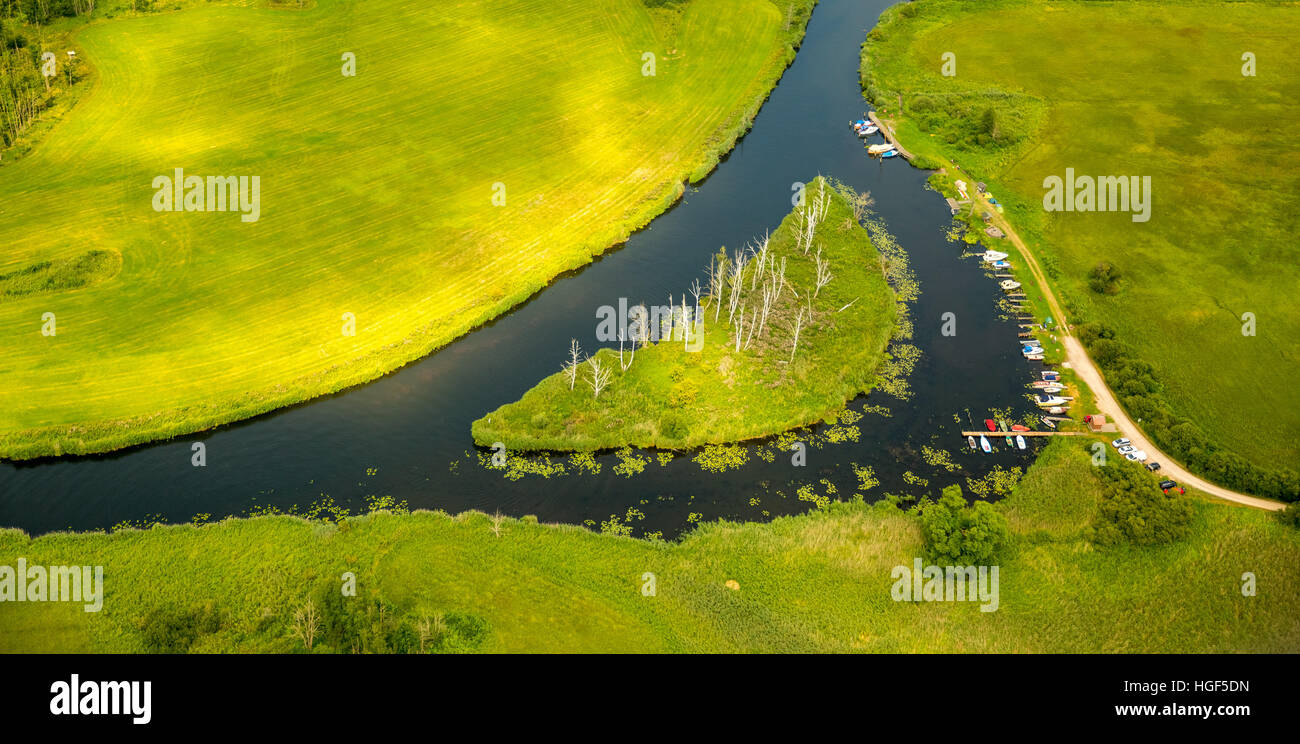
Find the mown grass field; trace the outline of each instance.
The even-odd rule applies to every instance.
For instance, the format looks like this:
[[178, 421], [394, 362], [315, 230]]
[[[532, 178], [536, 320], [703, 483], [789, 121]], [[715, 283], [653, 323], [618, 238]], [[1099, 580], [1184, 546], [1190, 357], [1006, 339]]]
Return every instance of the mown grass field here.
[[[689, 344], [679, 327], [680, 340], [663, 340], [640, 349], [628, 342], [625, 371], [615, 350], [605, 350], [597, 357], [612, 373], [608, 389], [593, 395], [590, 361], [580, 367], [571, 387], [569, 374], [561, 371], [541, 381], [518, 401], [504, 405], [473, 423], [474, 440], [485, 447], [501, 441], [508, 449], [591, 450], [630, 446], [681, 449], [777, 434], [824, 419], [873, 386], [899, 311], [879, 255], [866, 229], [859, 224], [847, 199], [854, 196], [819, 178], [809, 182], [807, 203], [793, 210], [768, 238], [764, 269], [752, 258], [739, 281], [730, 280], [716, 300], [704, 292], [697, 315], [692, 299], [687, 301], [691, 316], [700, 320]], [[796, 236], [819, 193], [829, 205], [813, 240], [817, 248], [802, 251]], [[777, 285], [776, 266], [783, 262], [782, 291], [758, 333], [757, 317], [765, 288]], [[818, 251], [833, 278], [824, 287], [816, 288]], [[729, 322], [728, 297], [740, 286], [735, 317]], [[794, 335], [796, 319], [800, 322], [797, 349]], [[742, 338], [739, 350], [733, 340], [738, 330]]]
[[[396, 0], [320, 0], [304, 10], [216, 5], [94, 23], [75, 36], [84, 63], [94, 67], [94, 87], [28, 155], [0, 169], [0, 276], [96, 250], [120, 256], [120, 272], [92, 284], [0, 298], [0, 458], [100, 451], [210, 427], [364, 382], [421, 356], [515, 305], [562, 272], [584, 264], [665, 209], [682, 192], [682, 182], [705, 175], [746, 127], [793, 53], [812, 3], [763, 0], [698, 0], [653, 8], [636, 0], [534, 0], [441, 2], [437, 9]], [[249, 224], [232, 212], [155, 213], [151, 180], [176, 168], [190, 175], [261, 177], [261, 217]], [[344, 52], [356, 54], [356, 77], [342, 76]], [[42, 335], [44, 313], [55, 315], [57, 336]], [[655, 76], [643, 76], [646, 51], [656, 54]], [[344, 335], [345, 312], [355, 316], [355, 336]]]
[[[1040, 256], [1076, 320], [1107, 323], [1139, 358], [1154, 365], [1165, 399], [1178, 416], [1190, 418], [1218, 445], [1263, 466], [1289, 466], [1300, 459], [1300, 411], [1290, 391], [1300, 367], [1300, 318], [1295, 295], [1300, 279], [1295, 193], [1299, 193], [1300, 71], [1291, 61], [1300, 27], [1300, 6], [1259, 2], [988, 2], [976, 4], [928, 0], [891, 15], [868, 44], [867, 79], [891, 114], [898, 114], [898, 92], [904, 97], [900, 135], [909, 148], [940, 164], [952, 157], [1007, 205], [1007, 217]], [[1067, 166], [1084, 175], [1144, 175], [1152, 178], [1153, 204], [1149, 223], [1133, 223], [1127, 213], [1047, 213], [1042, 206], [1045, 176], [1064, 176]], [[1117, 295], [1097, 293], [1088, 287], [1088, 272], [1105, 260], [1123, 272]], [[996, 109], [999, 137], [979, 142], [981, 117], [988, 108]], [[956, 75], [941, 75], [942, 55], [955, 54]], [[1256, 336], [1243, 335], [1243, 313], [1256, 315]], [[1246, 52], [1256, 55], [1256, 76], [1242, 75]]]
[[[924, 554], [918, 519], [887, 504], [833, 503], [830, 508], [765, 524], [704, 524], [677, 543], [653, 542], [507, 518], [497, 534], [484, 514], [378, 513], [332, 525], [279, 516], [104, 534], [51, 534], [32, 540], [16, 530], [0, 531], [0, 563], [105, 565], [104, 609], [96, 615], [63, 603], [0, 604], [0, 651], [144, 651], [149, 619], [203, 607], [217, 620], [188, 644], [188, 651], [302, 651], [292, 619], [318, 585], [337, 595], [344, 571], [357, 574], [356, 603], [384, 599], [391, 617], [473, 617], [484, 630], [468, 650], [492, 652], [580, 651], [1089, 652], [1300, 652], [1300, 533], [1255, 510], [1196, 499], [1192, 533], [1183, 542], [1152, 548], [1096, 548], [1085, 537], [1101, 494], [1084, 442], [1056, 439], [1000, 508], [1008, 517], [1013, 537], [1000, 564], [999, 609], [985, 613], [974, 603], [899, 603], [891, 600], [891, 570]], [[1242, 574], [1257, 575], [1257, 596], [1242, 596]], [[646, 571], [656, 575], [655, 596], [642, 595]]]

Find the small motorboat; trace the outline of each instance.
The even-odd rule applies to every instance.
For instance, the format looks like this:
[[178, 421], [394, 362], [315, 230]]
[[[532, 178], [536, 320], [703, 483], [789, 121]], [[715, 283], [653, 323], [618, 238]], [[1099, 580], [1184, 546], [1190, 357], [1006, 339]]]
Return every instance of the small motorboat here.
[[1039, 394], [1035, 396], [1035, 401], [1038, 406], [1044, 408], [1057, 407], [1069, 400], [1066, 398], [1048, 394]]
[[1054, 385], [1037, 389], [1042, 392], [1052, 394], [1058, 393], [1063, 391], [1067, 388], [1061, 385]]
[[1060, 406], [1056, 406], [1049, 409], [1048, 408], [1048, 412], [1054, 415], [1062, 415], [1069, 411], [1067, 407]]
[[892, 158], [897, 156], [898, 154], [897, 150], [892, 149], [888, 151], [881, 154], [881, 158]]
[[893, 150], [893, 146], [886, 143], [884, 144], [877, 144], [866, 146], [870, 155], [880, 155], [886, 152]]
[[1060, 377], [1060, 373], [1055, 371], [1042, 371], [1041, 376], [1044, 381], [1059, 381]]
[[1014, 424], [1011, 426], [1011, 430], [1017, 432], [1026, 432], [1032, 430], [1027, 426], [1018, 424]]
[[1038, 389], [1044, 389], [1059, 386], [1060, 383], [1053, 381], [1036, 381], [1031, 383], [1030, 387]]
[[868, 126], [858, 129], [857, 133], [859, 137], [866, 137], [875, 134], [879, 131], [879, 128], [873, 125], [868, 125]]
[[991, 263], [1004, 260], [1009, 257], [1009, 254], [991, 250], [982, 253], [982, 257], [985, 262]]
[[1040, 417], [1044, 425], [1053, 430], [1056, 428], [1055, 422], [1050, 419], [1046, 417]]
[[984, 423], [988, 431], [992, 432], [996, 430], [996, 425], [993, 419], [985, 419]]
[[1026, 445], [1025, 438], [1018, 434], [1015, 438], [1016, 446], [1021, 450], [1026, 450]]
[[999, 269], [1011, 269], [1011, 264], [1004, 260], [999, 260], [991, 263], [992, 268]]
[[1026, 354], [1026, 359], [1032, 361], [1042, 361], [1044, 358], [1043, 354], [1038, 353], [1036, 354]]
[[[1010, 434], [1011, 433], [1007, 433], [1005, 440], [1007, 445], [1010, 446], [1013, 440]], [[1008, 432], [1005, 422], [999, 421], [1000, 430], [1004, 432]]]
[[1008, 279], [1000, 282], [999, 285], [1004, 291], [1011, 291], [1020, 288], [1022, 285], [1018, 282]]
[[975, 440], [973, 436], [967, 436], [968, 442], [970, 449], [975, 450], [977, 446]]
[[980, 445], [983, 452], [987, 453], [991, 453], [991, 445], [985, 436], [981, 434], [980, 441]]

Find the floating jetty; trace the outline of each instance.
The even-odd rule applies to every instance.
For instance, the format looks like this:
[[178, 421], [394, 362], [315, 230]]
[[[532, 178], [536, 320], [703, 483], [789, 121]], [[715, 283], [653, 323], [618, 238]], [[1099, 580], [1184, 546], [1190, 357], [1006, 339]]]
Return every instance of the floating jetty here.
[[[963, 431], [960, 436], [974, 436], [983, 434], [990, 436], [994, 435], [1001, 436], [1007, 433], [1028, 437], [1043, 436], [1085, 436], [1088, 432], [1066, 431], [1045, 431], [999, 432]], [[1059, 419], [1062, 420], [1070, 420], [1068, 419]]]
[[891, 129], [880, 120], [874, 111], [867, 112], [868, 119], [879, 128], [879, 132], [890, 145], [903, 157], [909, 160], [913, 159], [911, 153], [901, 146]]

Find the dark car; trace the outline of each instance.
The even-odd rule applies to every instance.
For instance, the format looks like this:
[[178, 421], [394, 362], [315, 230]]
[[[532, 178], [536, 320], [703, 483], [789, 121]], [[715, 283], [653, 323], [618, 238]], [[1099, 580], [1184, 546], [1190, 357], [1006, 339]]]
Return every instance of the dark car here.
[[1145, 465], [1146, 470], [1153, 472], [1159, 470], [1162, 466], [1157, 462], [1150, 462]]
[[1172, 490], [1177, 489], [1178, 494], [1185, 494], [1185, 490], [1172, 480], [1164, 480], [1159, 485], [1163, 492], [1167, 494]]

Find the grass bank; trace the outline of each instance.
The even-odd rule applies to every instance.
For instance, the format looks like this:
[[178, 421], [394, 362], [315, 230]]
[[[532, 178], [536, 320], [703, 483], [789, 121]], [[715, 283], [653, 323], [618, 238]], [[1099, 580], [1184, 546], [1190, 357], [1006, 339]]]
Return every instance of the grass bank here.
[[[473, 423], [474, 441], [487, 447], [499, 441], [514, 450], [595, 450], [627, 446], [681, 449], [772, 435], [820, 421], [872, 387], [900, 311], [886, 277], [887, 259], [877, 251], [850, 200], [864, 198], [819, 178], [808, 185], [805, 203], [791, 212], [774, 232], [731, 254], [721, 253], [712, 262], [699, 303], [685, 292], [659, 314], [629, 308], [630, 324], [612, 316], [605, 327], [610, 339], [623, 330], [625, 353], [606, 349], [541, 381], [518, 401], [499, 408]], [[593, 383], [600, 369], [609, 373], [608, 385], [597, 394]]]
[[[302, 10], [200, 3], [181, 10], [91, 23], [74, 37], [95, 86], [22, 160], [5, 166], [0, 183], [0, 275], [79, 256], [90, 247], [121, 255], [121, 271], [106, 281], [27, 294], [0, 302], [0, 348], [5, 348], [5, 384], [0, 387], [0, 457], [15, 459], [104, 451], [201, 430], [363, 383], [427, 354], [508, 309], [648, 223], [712, 168], [747, 128], [801, 41], [813, 1], [699, 0], [669, 4], [609, 0], [599, 6], [568, 0], [458, 3], [432, 16], [418, 3], [321, 0]], [[260, 218], [248, 223], [232, 212], [157, 212], [152, 179], [178, 169], [199, 177], [246, 176], [260, 178]], [[40, 333], [46, 312], [57, 318], [54, 335]]]
[[[896, 123], [901, 138], [926, 164], [939, 167], [956, 162], [976, 180], [987, 182], [1019, 233], [1032, 246], [1073, 320], [1094, 327], [1082, 337], [1130, 414], [1159, 445], [1193, 469], [1227, 486], [1274, 498], [1296, 499], [1300, 481], [1290, 464], [1300, 460], [1300, 410], [1286, 393], [1300, 366], [1300, 313], [1295, 312], [1294, 288], [1300, 281], [1294, 250], [1298, 219], [1292, 202], [1300, 156], [1292, 145], [1300, 123], [1279, 113], [1300, 94], [1300, 74], [1287, 64], [1247, 70], [1246, 52], [1258, 60], [1287, 58], [1289, 41], [1300, 29], [1300, 7], [1267, 3], [1153, 2], [1032, 4], [1002, 0], [978, 4], [925, 0], [890, 9], [864, 45], [862, 82], [867, 95]], [[1065, 177], [1067, 168], [1086, 176], [1150, 176], [1152, 195], [1150, 220], [1136, 223], [1128, 212], [1049, 212], [1044, 209], [1045, 177]], [[1118, 280], [1098, 281], [1095, 273], [1104, 263]]]
[[[917, 518], [888, 504], [834, 503], [819, 511], [762, 524], [705, 523], [676, 543], [648, 541], [480, 514], [378, 513], [334, 523], [270, 517], [99, 534], [50, 534], [33, 540], [16, 530], [0, 531], [0, 565], [101, 565], [105, 567], [103, 610], [92, 614], [71, 603], [0, 604], [0, 651], [78, 651], [305, 652], [301, 628], [309, 599], [321, 622], [311, 650], [463, 651], [758, 652], [1300, 652], [1300, 595], [1290, 589], [1300, 580], [1300, 533], [1257, 511], [1194, 498], [1190, 533], [1179, 542], [1155, 547], [1097, 547], [1087, 539], [1102, 493], [1084, 441], [1053, 441], [999, 509], [1007, 518], [1012, 536], [1000, 560], [999, 608], [985, 613], [973, 602], [894, 602], [892, 570], [926, 554]], [[343, 574], [356, 578], [356, 596], [342, 599]], [[1247, 571], [1258, 579], [1255, 597], [1241, 591]]]

